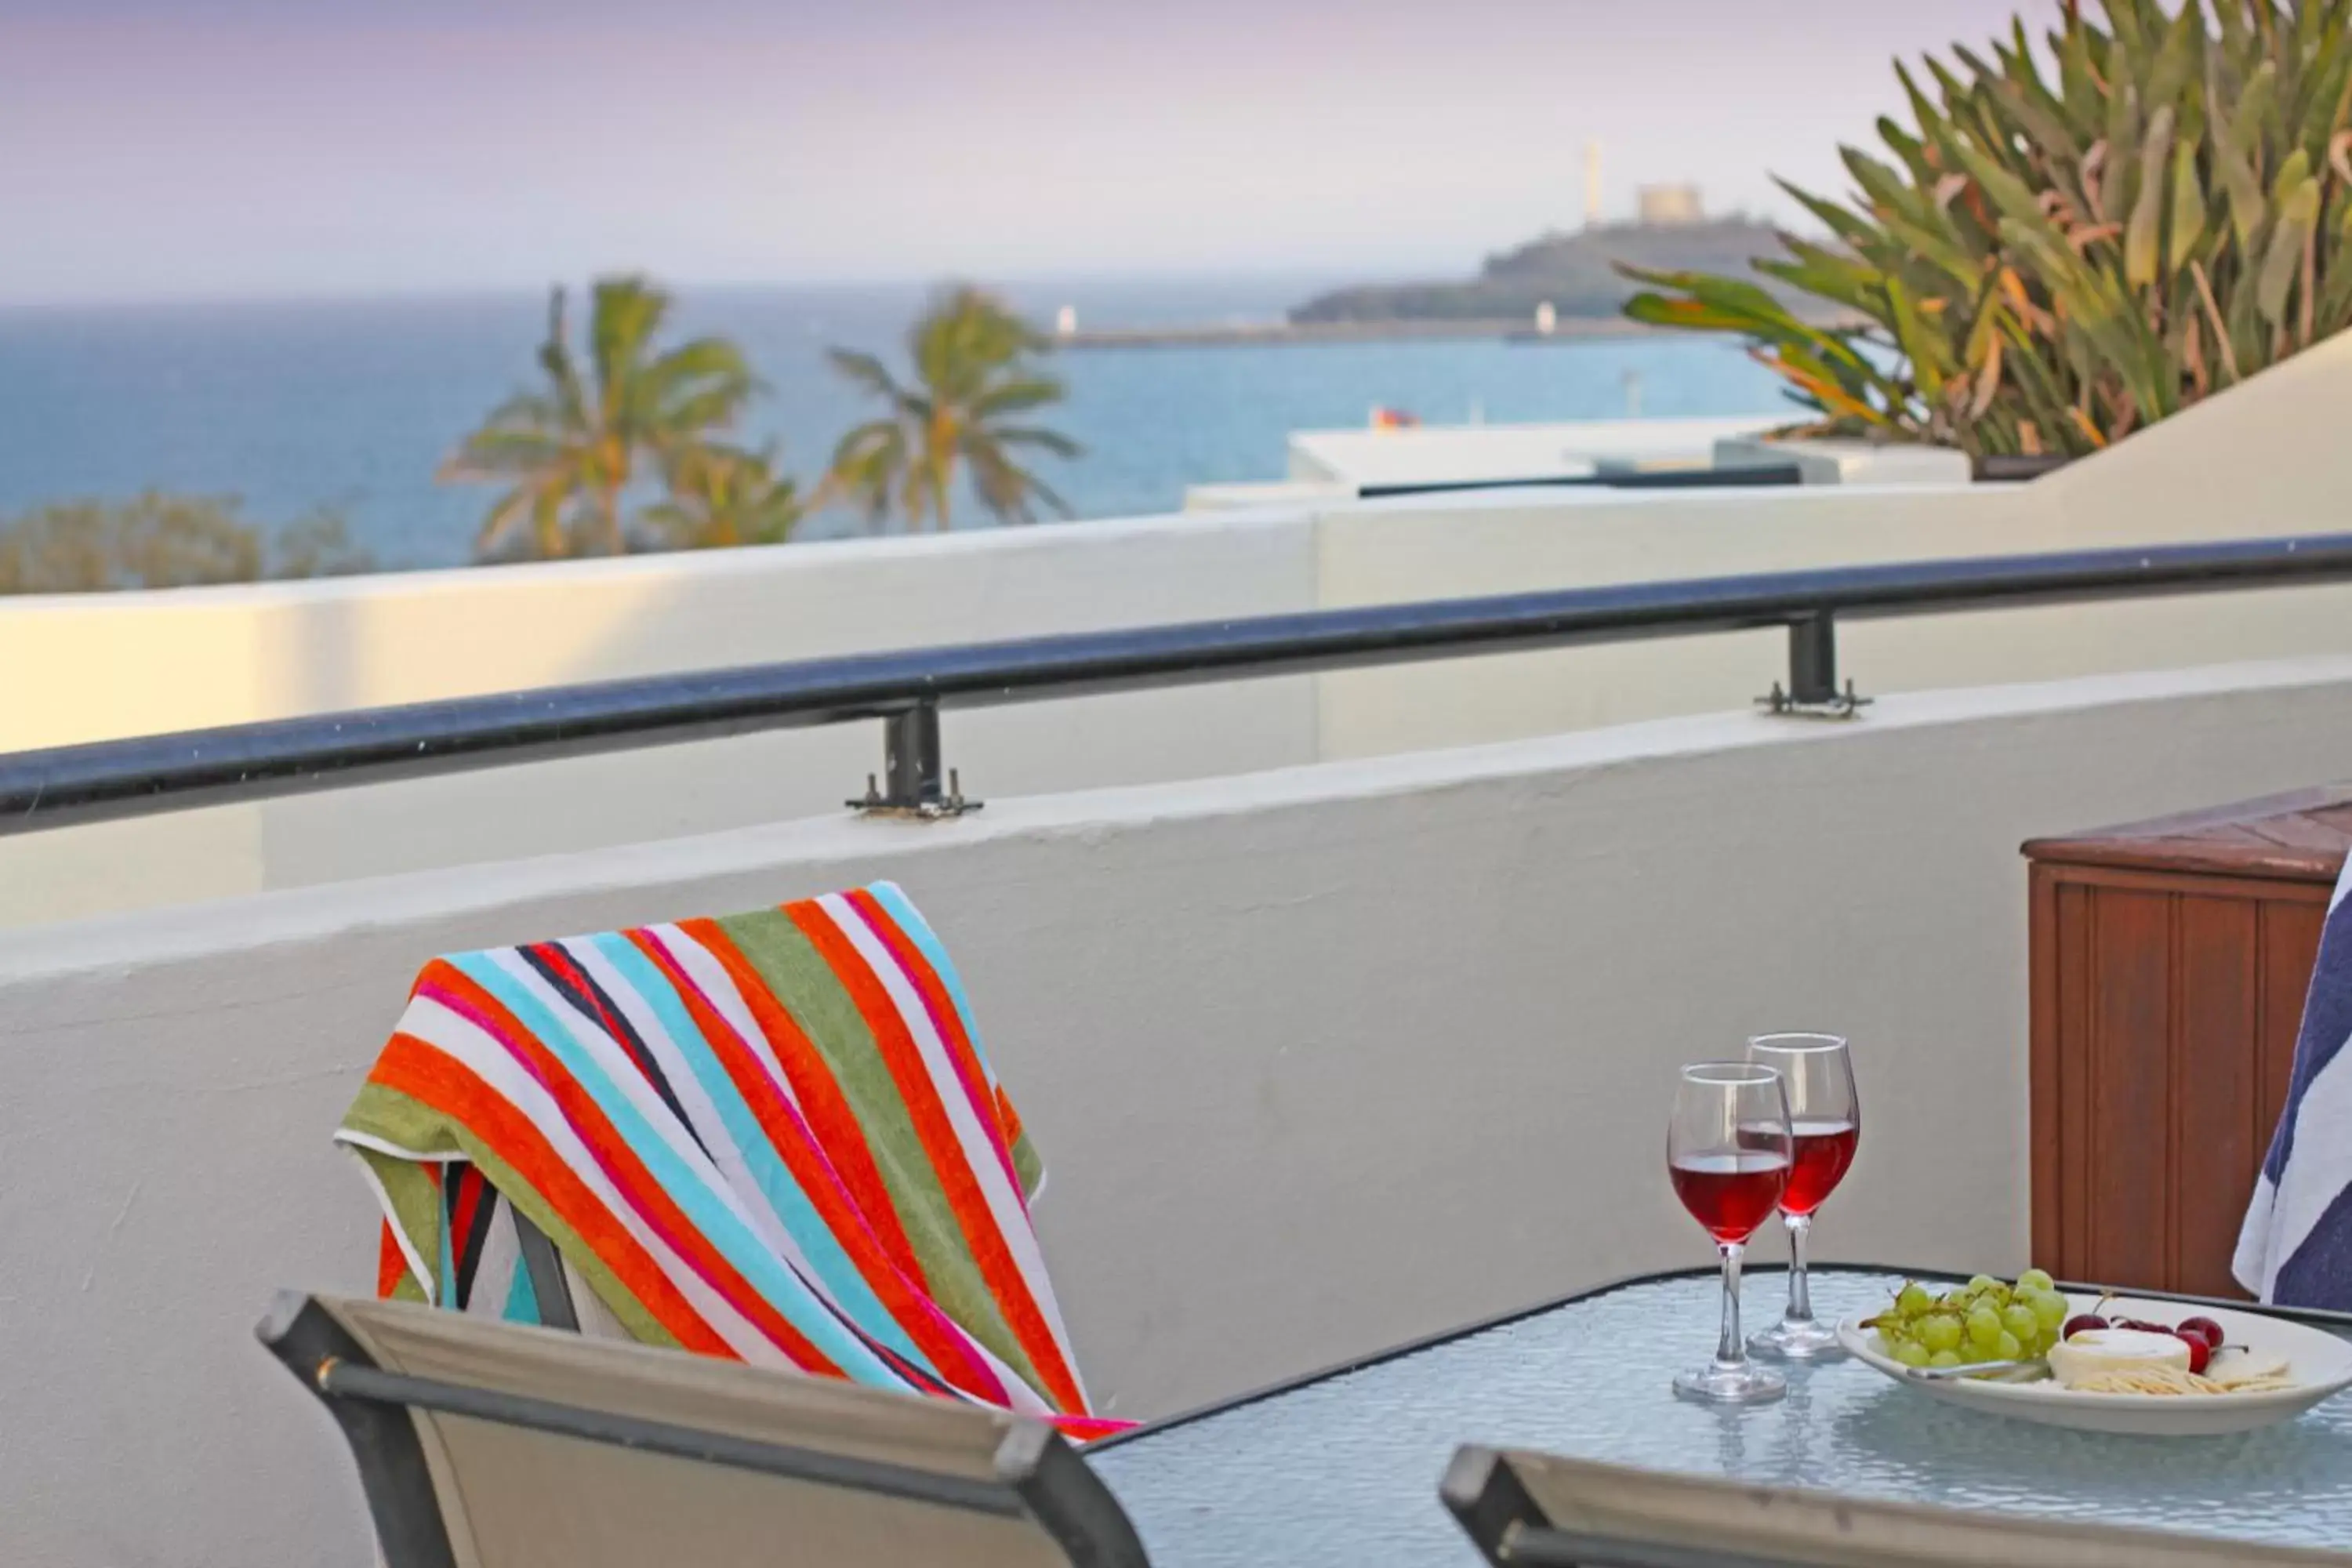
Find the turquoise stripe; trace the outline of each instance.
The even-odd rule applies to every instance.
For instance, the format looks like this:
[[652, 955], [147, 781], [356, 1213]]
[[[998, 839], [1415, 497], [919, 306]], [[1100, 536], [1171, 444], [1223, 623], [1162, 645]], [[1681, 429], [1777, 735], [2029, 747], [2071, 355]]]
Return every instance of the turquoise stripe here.
[[939, 937], [896, 883], [881, 881], [871, 884], [865, 889], [887, 911], [920, 952], [949, 994], [975, 1057], [992, 1081], [994, 1074], [976, 1026], [974, 1011], [965, 992], [961, 978]]
[[606, 931], [586, 940], [650, 1008], [710, 1100], [760, 1193], [835, 1302], [868, 1333], [935, 1376], [940, 1373], [894, 1316], [884, 1307], [770, 1141], [768, 1135], [664, 973], [623, 934]]
[[710, 1192], [709, 1175], [675, 1152], [565, 1026], [523, 983], [491, 961], [491, 955], [477, 952], [449, 961], [505, 1006], [589, 1095], [656, 1182], [698, 1231], [761, 1296], [850, 1379], [874, 1386], [906, 1389], [909, 1383], [847, 1330], [777, 1256]]
[[502, 1313], [505, 1321], [540, 1326], [541, 1321], [530, 1270], [519, 1257], [513, 1271], [509, 1296]]

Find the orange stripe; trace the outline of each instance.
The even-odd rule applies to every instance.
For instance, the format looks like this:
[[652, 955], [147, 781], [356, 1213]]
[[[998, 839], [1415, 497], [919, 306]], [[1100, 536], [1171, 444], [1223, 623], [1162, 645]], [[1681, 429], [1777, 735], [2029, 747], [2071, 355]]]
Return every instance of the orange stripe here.
[[[982, 1279], [1023, 1346], [1052, 1343], [1052, 1334], [1024, 1286], [1019, 1268], [1009, 1250], [913, 1042], [883, 985], [847, 936], [816, 903], [787, 905], [784, 910], [824, 958], [853, 999], [875, 1037]], [[1045, 1394], [1066, 1408], [1084, 1407], [1068, 1378], [1051, 1379], [1046, 1364], [1038, 1363], [1039, 1375], [1050, 1377]]]
[[377, 1290], [379, 1298], [389, 1299], [394, 1295], [400, 1282], [409, 1272], [406, 1257], [398, 1243], [394, 1227], [387, 1219], [381, 1227], [378, 1268]]
[[524, 1178], [589, 1250], [614, 1274], [625, 1289], [684, 1347], [707, 1354], [739, 1360], [734, 1350], [709, 1327], [645, 1249], [555, 1152], [529, 1118], [439, 1049], [404, 1034], [394, 1036], [376, 1063], [373, 1080], [415, 1100], [465, 1128]]
[[878, 1300], [947, 1383], [993, 1401], [1005, 1394], [965, 1337], [933, 1303], [861, 1130], [828, 1065], [718, 923], [698, 919], [679, 927], [725, 968], [787, 1074], [807, 1131], [795, 1124], [793, 1110], [757, 1059], [648, 932], [625, 933], [663, 973], [793, 1176]]
[[593, 1152], [603, 1155], [605, 1173], [690, 1268], [699, 1261], [698, 1274], [802, 1369], [839, 1378], [841, 1371], [750, 1283], [684, 1214], [610, 1123], [586, 1090], [545, 1046], [472, 979], [452, 969], [448, 990], [463, 996], [497, 1034], [529, 1058], [540, 1080], [578, 1135]]
[[1008, 1149], [1017, 1146], [1023, 1137], [1024, 1129], [1016, 1109], [1001, 1086], [994, 1089], [994, 1100], [998, 1116], [1003, 1127]]
[[[846, 898], [866, 919], [925, 1001], [949, 1054], [963, 1078], [949, 1090], [977, 1094], [972, 1112], [1000, 1138], [994, 1155], [1025, 1216], [1027, 1205], [1013, 1166], [1006, 1124], [1017, 1125], [1001, 1091], [993, 1091], [950, 993], [916, 944], [871, 893], [857, 889]], [[1028, 1280], [1016, 1266], [1011, 1275], [1018, 1306], [1007, 1314], [1051, 1395], [1066, 1409], [1083, 1410], [1076, 1376], [1045, 1317]], [[1003, 1288], [992, 1281], [1002, 1305], [1006, 1305]], [[1001, 1234], [992, 1223], [990, 1235]]]

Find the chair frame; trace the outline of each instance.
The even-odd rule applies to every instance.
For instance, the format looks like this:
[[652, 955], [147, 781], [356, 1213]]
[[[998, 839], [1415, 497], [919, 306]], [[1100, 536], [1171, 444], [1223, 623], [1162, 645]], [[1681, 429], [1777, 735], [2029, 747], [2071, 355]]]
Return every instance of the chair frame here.
[[1793, 1568], [1786, 1558], [1766, 1559], [1675, 1545], [1628, 1542], [1563, 1531], [1553, 1525], [1499, 1451], [1470, 1445], [1458, 1449], [1440, 1483], [1440, 1499], [1488, 1563], [1528, 1568]]
[[[2070, 1520], [2027, 1520], [1980, 1509], [1842, 1496], [1806, 1489], [1734, 1482], [1726, 1478], [1672, 1474], [1604, 1465], [1572, 1465], [1590, 1471], [1579, 1487], [1596, 1495], [1574, 1505], [1580, 1513], [1631, 1479], [1643, 1495], [1633, 1510], [1633, 1534], [1621, 1533], [1607, 1521], [1571, 1517], [1565, 1527], [1537, 1496], [1517, 1463], [1523, 1458], [1542, 1466], [1547, 1458], [1470, 1445], [1458, 1448], [1439, 1486], [1440, 1499], [1488, 1563], [1517, 1568], [1802, 1568], [1832, 1562], [1885, 1562], [1890, 1550], [1906, 1562], [2078, 1562], [2090, 1551], [2102, 1562], [2210, 1565], [2352, 1563], [2352, 1556], [2334, 1548], [2284, 1547], [2219, 1537], [2207, 1539]], [[1646, 1528], [1696, 1499], [1703, 1515], [1713, 1502], [1790, 1505], [1798, 1515], [1790, 1527], [1741, 1546], [1655, 1540]], [[1908, 1529], [1917, 1549], [1853, 1533], [1874, 1526], [1881, 1536]], [[1718, 1509], [1706, 1529], [1718, 1538], [1729, 1532]], [[1956, 1528], [1971, 1533], [1967, 1541], [1954, 1539]]]
[[352, 1450], [387, 1568], [457, 1568], [412, 1410], [430, 1411], [982, 1514], [1032, 1520], [1060, 1546], [1075, 1568], [1149, 1568], [1143, 1547], [1117, 1500], [1067, 1440], [1045, 1423], [1020, 1422], [1008, 1431], [995, 1456], [993, 1479], [975, 1480], [878, 1461], [787, 1446], [386, 1371], [377, 1364], [315, 1298], [282, 1291], [257, 1332], [263, 1344], [328, 1408]]

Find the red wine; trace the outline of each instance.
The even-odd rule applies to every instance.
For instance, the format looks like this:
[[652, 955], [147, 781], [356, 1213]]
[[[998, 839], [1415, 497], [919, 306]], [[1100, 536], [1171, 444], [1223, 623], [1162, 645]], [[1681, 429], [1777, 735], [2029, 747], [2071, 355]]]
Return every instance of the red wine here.
[[1779, 1206], [1786, 1215], [1809, 1215], [1834, 1191], [1853, 1160], [1858, 1142], [1858, 1124], [1853, 1121], [1809, 1121], [1801, 1119], [1792, 1122], [1794, 1163]]
[[1669, 1164], [1670, 1177], [1676, 1194], [1689, 1213], [1720, 1242], [1743, 1243], [1777, 1207], [1790, 1176], [1790, 1163], [1778, 1152], [1741, 1152], [1686, 1156]]

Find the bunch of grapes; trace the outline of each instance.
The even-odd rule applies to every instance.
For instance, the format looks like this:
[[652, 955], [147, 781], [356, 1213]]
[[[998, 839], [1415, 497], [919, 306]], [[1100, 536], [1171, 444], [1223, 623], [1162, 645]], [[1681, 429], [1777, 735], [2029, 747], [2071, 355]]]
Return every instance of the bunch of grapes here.
[[1916, 1281], [1906, 1284], [1893, 1306], [1864, 1324], [1876, 1330], [1886, 1355], [1906, 1366], [1946, 1367], [1981, 1362], [2021, 1360], [2042, 1356], [2059, 1341], [2070, 1311], [2066, 1299], [2056, 1291], [2050, 1274], [2030, 1268], [2011, 1286], [1982, 1274], [1937, 1298]]

